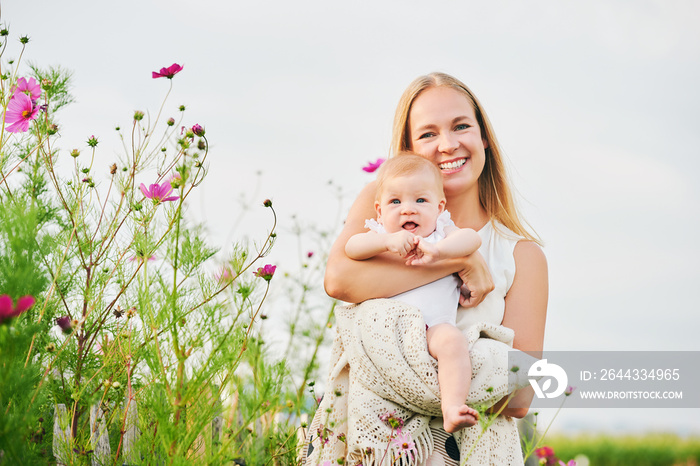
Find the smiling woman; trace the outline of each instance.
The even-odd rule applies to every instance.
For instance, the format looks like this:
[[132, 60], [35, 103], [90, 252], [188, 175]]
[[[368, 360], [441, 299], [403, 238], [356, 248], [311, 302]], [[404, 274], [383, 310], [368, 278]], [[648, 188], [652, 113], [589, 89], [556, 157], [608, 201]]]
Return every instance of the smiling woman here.
[[[534, 235], [526, 230], [514, 206], [499, 147], [492, 127], [481, 105], [465, 85], [449, 75], [434, 73], [415, 80], [402, 95], [396, 112], [392, 145], [394, 156], [403, 151], [412, 151], [432, 162], [442, 174], [447, 207], [457, 228], [477, 230], [481, 243], [480, 250], [457, 258], [441, 260], [417, 268], [406, 266], [405, 262], [385, 253], [365, 260], [356, 260], [346, 255], [345, 248], [351, 237], [364, 231], [364, 219], [374, 217], [374, 184], [367, 185], [352, 206], [344, 227], [329, 256], [325, 283], [327, 292], [334, 297], [351, 302], [394, 296], [456, 273], [464, 284], [456, 321], [457, 327], [465, 333], [479, 325], [496, 325], [512, 336], [510, 342], [516, 349], [538, 352], [542, 350], [548, 290], [546, 261]], [[449, 430], [457, 430], [456, 441], [446, 434], [440, 418], [429, 424], [435, 449], [429, 448], [427, 464], [477, 464], [482, 465], [523, 464], [519, 438], [513, 417], [524, 417], [534, 393], [528, 388], [516, 391], [490, 408], [496, 415], [482, 433], [480, 426], [443, 424]], [[367, 446], [348, 441], [345, 459], [354, 458]], [[455, 377], [470, 380], [468, 368], [462, 367], [453, 371]], [[450, 442], [459, 446], [456, 450], [447, 447]], [[349, 432], [361, 428], [350, 424]], [[354, 395], [351, 385], [349, 399]], [[453, 350], [460, 347], [450, 343]]]

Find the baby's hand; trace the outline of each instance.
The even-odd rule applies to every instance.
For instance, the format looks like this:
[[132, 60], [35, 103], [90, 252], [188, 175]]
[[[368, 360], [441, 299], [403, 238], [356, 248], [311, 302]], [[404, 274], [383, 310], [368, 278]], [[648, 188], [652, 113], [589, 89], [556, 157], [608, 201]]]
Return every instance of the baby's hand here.
[[389, 252], [393, 252], [398, 254], [405, 259], [415, 248], [415, 235], [407, 231], [403, 230], [389, 235], [386, 247]]
[[425, 265], [436, 262], [439, 258], [439, 251], [436, 245], [428, 242], [421, 238], [417, 244], [415, 254], [406, 261], [407, 265]]

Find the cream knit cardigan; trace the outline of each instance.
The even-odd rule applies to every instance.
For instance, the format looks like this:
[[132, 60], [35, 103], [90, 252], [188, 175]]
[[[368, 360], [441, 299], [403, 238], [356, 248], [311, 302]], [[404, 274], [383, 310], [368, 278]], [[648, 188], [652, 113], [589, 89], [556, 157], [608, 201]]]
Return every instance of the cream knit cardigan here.
[[[323, 465], [326, 460], [335, 465], [341, 457], [346, 465], [380, 466], [389, 465], [422, 465], [433, 451], [433, 437], [429, 425], [431, 417], [441, 417], [441, 412], [436, 360], [430, 356], [427, 347], [425, 325], [419, 309], [392, 299], [373, 299], [360, 304], [339, 307], [336, 311], [337, 334], [332, 349], [330, 369], [324, 396], [309, 430], [313, 450], [303, 464], [310, 466]], [[467, 402], [472, 406], [489, 406], [513, 391], [529, 384], [522, 373], [514, 377], [508, 365], [508, 351], [512, 348], [513, 330], [489, 323], [476, 323], [465, 332], [469, 343], [472, 368], [472, 381]], [[517, 428], [511, 418], [500, 416], [485, 431], [480, 424], [462, 430], [456, 435], [461, 451], [462, 464], [485, 465], [523, 464]], [[391, 442], [392, 429], [379, 419], [381, 415], [393, 413], [404, 421], [403, 433], [409, 432], [415, 444], [415, 454], [410, 458]]]

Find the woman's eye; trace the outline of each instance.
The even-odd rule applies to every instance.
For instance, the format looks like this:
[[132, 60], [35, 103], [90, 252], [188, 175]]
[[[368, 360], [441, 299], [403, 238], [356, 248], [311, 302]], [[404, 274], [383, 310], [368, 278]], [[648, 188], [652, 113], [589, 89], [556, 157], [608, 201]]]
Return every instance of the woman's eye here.
[[467, 124], [458, 124], [457, 126], [456, 124], [455, 130], [458, 131], [465, 130], [469, 128], [471, 126]]
[[435, 136], [435, 133], [431, 132], [427, 132], [422, 134], [421, 134], [418, 139], [423, 139]]

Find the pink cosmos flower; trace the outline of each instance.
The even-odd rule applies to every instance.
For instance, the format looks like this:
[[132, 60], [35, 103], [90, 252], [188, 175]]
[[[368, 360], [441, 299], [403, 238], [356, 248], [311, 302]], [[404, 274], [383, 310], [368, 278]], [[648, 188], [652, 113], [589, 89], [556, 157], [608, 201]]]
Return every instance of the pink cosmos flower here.
[[220, 282], [228, 282], [233, 280], [234, 276], [231, 270], [227, 267], [222, 267], [222, 269], [216, 275], [215, 273], [215, 278]]
[[205, 131], [201, 125], [197, 124], [196, 124], [192, 126], [191, 131], [196, 135], [200, 137], [205, 135]]
[[174, 64], [169, 67], [161, 68], [159, 72], [152, 72], [152, 78], [154, 79], [162, 77], [167, 77], [165, 78], [171, 79], [179, 72], [184, 68], [175, 62]]
[[61, 329], [64, 334], [70, 334], [73, 330], [73, 320], [69, 317], [71, 316], [66, 315], [58, 318], [56, 318], [55, 322]]
[[33, 77], [28, 80], [23, 77], [18, 79], [17, 84], [11, 88], [11, 93], [15, 94], [19, 93], [23, 93], [29, 96], [32, 101], [35, 102], [40, 98], [41, 92], [41, 86], [36, 81]]
[[552, 448], [548, 446], [544, 446], [535, 450], [536, 455], [540, 458], [548, 458], [554, 456], [554, 452]]
[[265, 280], [269, 282], [273, 276], [275, 272], [276, 268], [276, 266], [269, 264], [268, 264], [263, 267], [258, 268], [254, 273], [257, 277], [263, 278]]
[[26, 132], [29, 128], [29, 121], [34, 120], [36, 117], [39, 109], [33, 103], [30, 97], [26, 94], [20, 92], [13, 95], [8, 105], [5, 117], [5, 123], [10, 125], [6, 129], [10, 132], [14, 133], [21, 132]]
[[18, 298], [16, 306], [13, 306], [13, 299], [8, 295], [2, 295], [0, 298], [0, 323], [4, 321], [18, 316], [32, 307], [35, 302], [35, 298], [29, 295]]
[[368, 173], [372, 173], [377, 170], [380, 166], [386, 159], [382, 158], [378, 158], [375, 162], [368, 162], [367, 166], [362, 167], [362, 170]]
[[144, 262], [145, 261], [155, 261], [157, 258], [153, 255], [152, 255], [147, 258], [145, 258], [145, 256], [136, 255], [132, 257], [129, 260], [133, 262], [134, 261]]
[[158, 204], [162, 202], [179, 200], [179, 196], [170, 196], [173, 190], [171, 183], [167, 181], [159, 185], [156, 183], [151, 185], [147, 188], [145, 184], [141, 183], [140, 188], [145, 197], [153, 200], [154, 204]]
[[569, 385], [565, 391], [565, 396], [569, 396], [575, 391], [576, 387]]
[[404, 434], [401, 430], [397, 430], [397, 435], [392, 441], [393, 446], [401, 453], [405, 453], [412, 456], [416, 452], [415, 443], [412, 441], [411, 436], [408, 432]]

